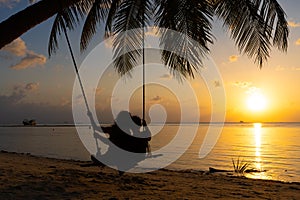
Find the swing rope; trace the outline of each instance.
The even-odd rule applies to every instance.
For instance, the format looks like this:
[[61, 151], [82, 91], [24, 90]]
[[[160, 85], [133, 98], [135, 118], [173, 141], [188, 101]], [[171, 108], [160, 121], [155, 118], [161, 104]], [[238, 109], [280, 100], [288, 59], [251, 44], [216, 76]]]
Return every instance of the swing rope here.
[[[143, 23], [142, 32], [142, 78], [143, 84], [142, 91], [143, 91], [142, 98], [143, 100], [142, 105], [143, 103], [142, 112], [142, 117], [143, 123], [145, 120], [145, 49], [144, 51], [145, 45], [145, 34], [144, 25]], [[81, 79], [79, 73], [77, 65], [75, 59], [70, 42], [67, 32], [66, 28], [63, 25], [63, 29], [66, 40], [68, 45], [69, 51], [71, 55], [72, 60], [79, 82], [80, 86], [84, 99], [86, 107], [88, 112], [90, 112], [90, 111], [86, 96]]]
[[79, 73], [77, 65], [75, 59], [72, 49], [69, 39], [69, 37], [68, 37], [66, 28], [63, 26], [64, 33], [68, 46], [71, 56], [74, 67], [79, 81], [80, 86], [84, 99], [86, 107], [88, 112], [90, 112], [89, 106], [87, 100], [85, 92], [83, 86]]
[[[81, 78], [79, 74], [78, 68], [76, 62], [72, 48], [70, 42], [67, 32], [66, 27], [63, 26], [63, 31], [68, 45], [69, 51], [71, 55], [72, 60], [75, 70], [77, 77], [79, 81], [80, 86], [84, 99], [87, 111], [91, 114], [90, 110], [86, 96], [83, 86]], [[144, 51], [145, 43], [145, 39], [144, 41], [145, 35], [144, 26], [143, 24], [142, 39], [143, 37], [142, 46], [142, 54], [143, 72], [143, 123], [145, 119], [145, 55]], [[97, 154], [100, 153], [100, 150], [97, 138], [95, 136], [95, 130], [93, 126], [92, 127], [93, 131], [97, 149]], [[159, 156], [161, 155], [156, 155]]]
[[[142, 111], [142, 117], [143, 123], [145, 120], [145, 80], [145, 36], [144, 23], [143, 21], [142, 34], [142, 80], [143, 84], [142, 91], [142, 106], [143, 104]], [[77, 76], [84, 99], [86, 107], [88, 112], [91, 113], [89, 107], [86, 96], [81, 79], [79, 73], [78, 69], [73, 52], [70, 42], [67, 32], [66, 28], [67, 27], [63, 26], [63, 31], [68, 45], [69, 51], [71, 55], [72, 60]]]
[[[145, 120], [145, 49], [144, 51], [145, 47], [145, 32], [144, 28], [145, 24], [143, 19], [142, 35], [142, 69], [143, 73], [142, 77], [143, 81], [143, 87], [142, 89], [143, 93], [143, 97], [142, 98], [143, 100], [142, 105], [143, 103], [142, 114], [142, 121], [143, 119], [142, 124]], [[144, 19], [144, 16], [143, 17]]]
[[[69, 51], [71, 55], [72, 60], [75, 70], [77, 77], [79, 81], [80, 86], [82, 94], [83, 94], [84, 99], [88, 114], [89, 113], [91, 113], [86, 96], [81, 79], [79, 73], [75, 58], [73, 52], [70, 42], [67, 32], [66, 28], [67, 27], [63, 26], [63, 31], [68, 45]], [[97, 149], [97, 155], [100, 151], [100, 150], [99, 146], [98, 141], [95, 135], [96, 133], [94, 128], [92, 125], [92, 128], [94, 135], [95, 140]]]

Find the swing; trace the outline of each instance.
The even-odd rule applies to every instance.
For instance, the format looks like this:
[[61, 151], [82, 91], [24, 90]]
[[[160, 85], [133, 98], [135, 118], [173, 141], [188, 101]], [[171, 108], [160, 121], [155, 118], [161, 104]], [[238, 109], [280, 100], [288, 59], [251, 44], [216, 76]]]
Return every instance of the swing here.
[[[92, 124], [95, 124], [94, 120], [89, 107], [87, 99], [79, 73], [78, 69], [73, 52], [69, 38], [67, 32], [66, 27], [63, 27], [63, 31], [66, 39], [69, 50], [75, 70], [79, 83], [82, 94], [84, 98], [85, 105]], [[142, 77], [143, 81], [142, 94], [142, 105], [143, 103], [142, 110], [142, 122], [144, 122], [145, 120], [145, 54], [144, 50], [145, 42], [145, 35], [144, 28], [143, 26], [142, 35]], [[100, 152], [100, 150], [98, 142], [99, 137], [95, 129], [96, 126], [92, 126], [93, 128], [94, 136], [95, 142], [96, 140], [97, 154], [101, 153]], [[100, 161], [93, 155], [91, 155], [91, 159], [94, 163], [96, 165], [100, 166], [104, 166], [104, 164]], [[144, 159], [149, 158], [154, 158], [162, 155], [151, 155], [149, 146], [147, 146], [145, 150], [149, 152], [147, 157], [146, 155]], [[101, 127], [102, 131], [100, 131], [106, 133], [110, 132], [113, 133], [113, 132], [112, 128], [105, 128]], [[144, 132], [146, 129], [145, 125], [141, 123]], [[150, 139], [148, 139], [147, 143], [148, 145], [148, 142], [151, 138], [151, 133], [150, 135]], [[132, 136], [131, 136], [129, 137], [136, 138]], [[138, 153], [142, 153], [144, 152], [140, 152]], [[101, 139], [100, 140], [103, 142]]]

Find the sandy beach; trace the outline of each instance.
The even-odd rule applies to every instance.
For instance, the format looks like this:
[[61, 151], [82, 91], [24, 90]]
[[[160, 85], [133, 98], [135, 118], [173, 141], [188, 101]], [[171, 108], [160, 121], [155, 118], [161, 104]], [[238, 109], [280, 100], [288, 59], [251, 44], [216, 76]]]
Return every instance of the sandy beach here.
[[126, 173], [120, 177], [116, 171], [107, 167], [101, 168], [94, 166], [85, 167], [90, 163], [86, 162], [38, 157], [24, 154], [0, 152], [0, 199], [300, 199], [300, 183], [286, 183], [277, 181], [257, 180], [240, 177], [235, 177], [218, 174], [208, 174], [204, 172], [192, 171], [181, 171], [161, 170], [144, 174], [134, 174]]

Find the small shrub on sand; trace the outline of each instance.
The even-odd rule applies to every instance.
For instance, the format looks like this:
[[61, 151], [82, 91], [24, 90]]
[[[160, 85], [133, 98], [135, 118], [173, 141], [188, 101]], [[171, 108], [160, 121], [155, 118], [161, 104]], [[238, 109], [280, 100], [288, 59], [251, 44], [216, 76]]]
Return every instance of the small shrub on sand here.
[[235, 161], [233, 158], [232, 161], [235, 174], [236, 172], [239, 175], [244, 175], [244, 174], [248, 169], [250, 165], [250, 163], [243, 161], [245, 160], [240, 160], [239, 156], [238, 159]]

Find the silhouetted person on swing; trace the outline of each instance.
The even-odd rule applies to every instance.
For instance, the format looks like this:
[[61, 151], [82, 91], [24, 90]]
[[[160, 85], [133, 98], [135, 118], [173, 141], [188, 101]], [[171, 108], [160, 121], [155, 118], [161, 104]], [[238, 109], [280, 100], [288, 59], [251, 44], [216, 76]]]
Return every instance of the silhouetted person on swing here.
[[[97, 133], [94, 133], [98, 139], [109, 146], [107, 151], [104, 155], [99, 155], [99, 148], [96, 156], [97, 158], [96, 163], [98, 160], [100, 165], [99, 157], [103, 162], [103, 159], [105, 164], [116, 166], [119, 169], [119, 174], [124, 174], [120, 170], [125, 171], [130, 169], [134, 167], [139, 162], [145, 159], [146, 155], [150, 155], [150, 147], [149, 142], [151, 139], [151, 133], [147, 126], [146, 122], [141, 120], [138, 116], [133, 116], [127, 111], [121, 111], [115, 120], [115, 123], [110, 127], [98, 127], [95, 122], [93, 118], [91, 113], [88, 113], [93, 127], [95, 131], [107, 133], [109, 136], [108, 138], [104, 137]], [[95, 161], [95, 157], [94, 159], [92, 155], [92, 160]], [[129, 151], [132, 154], [128, 154]]]

